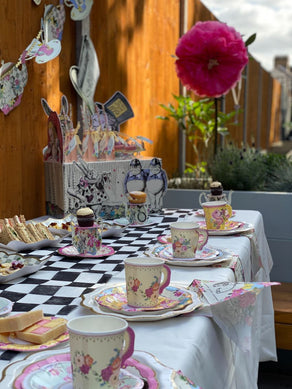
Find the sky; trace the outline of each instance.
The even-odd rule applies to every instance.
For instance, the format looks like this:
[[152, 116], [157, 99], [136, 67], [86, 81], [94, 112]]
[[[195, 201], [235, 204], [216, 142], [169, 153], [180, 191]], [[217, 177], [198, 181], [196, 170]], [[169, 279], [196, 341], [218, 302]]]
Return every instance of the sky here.
[[292, 0], [200, 0], [221, 22], [224, 22], [233, 27], [242, 35], [244, 42], [253, 32], [257, 34], [256, 41], [249, 46], [249, 50], [251, 54], [261, 65], [265, 70], [270, 71], [273, 69], [275, 56], [288, 56], [290, 68], [292, 65]]

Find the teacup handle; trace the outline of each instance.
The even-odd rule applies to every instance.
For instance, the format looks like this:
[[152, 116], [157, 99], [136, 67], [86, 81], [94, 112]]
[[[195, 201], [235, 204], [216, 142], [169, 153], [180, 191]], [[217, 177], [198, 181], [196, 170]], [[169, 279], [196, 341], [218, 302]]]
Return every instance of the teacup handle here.
[[201, 250], [207, 242], [208, 240], [208, 234], [207, 230], [201, 229], [197, 229], [198, 237], [198, 250]]
[[123, 352], [121, 358], [121, 366], [123, 366], [126, 360], [131, 357], [134, 351], [134, 348], [135, 334], [132, 328], [128, 327], [127, 328], [125, 334], [125, 343], [123, 348]]
[[163, 264], [162, 270], [163, 278], [163, 282], [164, 283], [160, 284], [159, 293], [160, 295], [164, 289], [169, 285], [171, 276], [171, 271], [169, 267], [167, 265]]
[[125, 338], [125, 344], [123, 348], [123, 350], [121, 366], [123, 366], [126, 360], [127, 359], [131, 357], [134, 351], [135, 335], [135, 333], [130, 326], [126, 329]]
[[232, 215], [232, 209], [231, 205], [227, 203], [225, 206], [226, 209], [228, 213], [228, 217], [229, 219]]

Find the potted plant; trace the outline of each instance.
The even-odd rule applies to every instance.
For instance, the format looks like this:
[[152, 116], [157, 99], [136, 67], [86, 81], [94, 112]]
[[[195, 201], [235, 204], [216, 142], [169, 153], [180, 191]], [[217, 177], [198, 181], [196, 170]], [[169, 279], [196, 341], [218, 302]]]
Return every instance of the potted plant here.
[[208, 162], [214, 158], [211, 145], [214, 140], [215, 127], [217, 124], [217, 132], [224, 136], [228, 134], [227, 123], [235, 125], [235, 123], [230, 123], [231, 119], [236, 115], [236, 111], [226, 113], [219, 111], [215, 114], [215, 107], [213, 99], [206, 98], [195, 101], [191, 96], [173, 96], [177, 103], [177, 107], [170, 103], [168, 105], [160, 104], [160, 106], [166, 110], [167, 116], [157, 116], [162, 120], [176, 120], [179, 129], [184, 132], [193, 149], [196, 164], [186, 163], [187, 168], [184, 173], [183, 177], [175, 177], [169, 180], [169, 187], [194, 188], [203, 189], [209, 186], [211, 179], [208, 169]]

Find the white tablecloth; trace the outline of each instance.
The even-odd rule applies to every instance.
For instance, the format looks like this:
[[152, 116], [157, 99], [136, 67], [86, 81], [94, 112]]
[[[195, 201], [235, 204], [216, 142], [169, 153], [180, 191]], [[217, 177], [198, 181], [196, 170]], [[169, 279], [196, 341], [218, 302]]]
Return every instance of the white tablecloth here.
[[[210, 317], [199, 316], [200, 314], [196, 313], [156, 322], [131, 322], [130, 326], [135, 330], [136, 335], [135, 348], [153, 353], [160, 360], [165, 364], [177, 370], [181, 370], [187, 376], [204, 389], [247, 389], [257, 388], [258, 361], [276, 360], [276, 351], [274, 331], [274, 316], [270, 288], [265, 288], [257, 298], [257, 302], [252, 330], [252, 348], [250, 352], [243, 352], [228, 338]], [[239, 256], [243, 267], [246, 281], [269, 281], [269, 272], [272, 266], [272, 259], [265, 235], [262, 215], [256, 211], [237, 211], [234, 220], [244, 221], [253, 224], [257, 239], [259, 252], [263, 266], [252, 280], [251, 275], [251, 265], [253, 252], [250, 239], [245, 236], [210, 236], [207, 244], [224, 249], [229, 249]], [[227, 268], [213, 268], [201, 267], [191, 268], [174, 266], [172, 270], [172, 281], [182, 281], [188, 286], [193, 279], [227, 281], [234, 281], [234, 274], [232, 270]], [[113, 278], [112, 283], [125, 280], [123, 271], [118, 277]], [[194, 216], [192, 220], [200, 220]]]
[[[181, 371], [204, 389], [252, 389], [257, 387], [258, 361], [276, 360], [276, 354], [273, 309], [270, 288], [266, 288], [258, 295], [252, 328], [252, 349], [246, 353], [236, 345], [216, 323], [212, 317], [203, 316], [201, 312], [195, 312], [184, 316], [153, 322], [131, 322], [130, 325], [136, 332], [135, 349], [149, 352], [155, 355], [160, 361], [168, 366]], [[233, 251], [240, 260], [244, 275], [244, 281], [269, 281], [269, 272], [272, 266], [272, 260], [264, 231], [263, 219], [260, 213], [255, 211], [237, 211], [234, 219], [254, 224], [256, 240], [246, 236], [210, 236], [208, 245]], [[183, 282], [186, 287], [195, 279], [221, 281], [235, 281], [234, 271], [226, 267], [182, 267], [172, 266], [172, 281]], [[39, 271], [36, 275], [30, 276], [31, 281], [34, 277], [49, 278], [47, 285], [67, 284], [62, 280], [51, 280], [51, 274], [55, 266], [65, 267], [69, 264], [64, 260], [52, 262], [50, 270]], [[79, 306], [66, 315], [67, 319], [81, 315], [89, 315], [89, 309], [80, 306], [81, 298], [77, 297], [71, 304]], [[12, 283], [5, 288], [16, 294], [18, 288], [24, 290], [26, 284], [21, 285]], [[124, 272], [117, 272], [117, 276], [111, 279], [108, 285], [124, 281]], [[124, 254], [120, 251], [111, 256], [111, 260], [120, 259], [129, 255], [130, 250]], [[130, 237], [129, 233], [124, 245], [135, 254], [139, 244], [127, 247]], [[14, 356], [13, 361], [24, 358], [22, 353]], [[201, 219], [191, 214], [187, 216], [197, 221]], [[0, 367], [6, 366], [8, 361], [1, 360]], [[37, 303], [42, 309], [41, 301]], [[139, 251], [139, 255], [143, 255], [143, 251]], [[25, 295], [21, 299], [25, 303]], [[92, 274], [93, 279], [98, 275]], [[72, 294], [75, 294], [72, 286]], [[122, 237], [119, 244], [124, 240]]]

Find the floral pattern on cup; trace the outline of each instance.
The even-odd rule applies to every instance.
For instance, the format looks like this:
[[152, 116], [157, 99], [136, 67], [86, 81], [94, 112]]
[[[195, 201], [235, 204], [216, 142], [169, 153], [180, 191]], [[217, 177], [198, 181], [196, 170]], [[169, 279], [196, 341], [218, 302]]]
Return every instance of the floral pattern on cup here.
[[72, 232], [72, 244], [77, 250], [80, 254], [85, 254], [96, 255], [100, 249], [102, 244], [102, 235], [101, 228], [96, 224], [91, 227], [82, 227], [75, 225]]
[[170, 227], [171, 231], [171, 238], [173, 253], [173, 258], [194, 258], [197, 250], [202, 250], [203, 246], [207, 243], [208, 239], [208, 233], [204, 230], [198, 227], [197, 223], [189, 222], [175, 222], [177, 223], [172, 223]]
[[174, 235], [172, 246], [173, 250], [176, 254], [180, 253], [182, 257], [184, 256], [183, 254], [188, 250], [191, 243], [190, 239], [186, 239], [182, 237]]
[[90, 373], [93, 375], [98, 383], [103, 386], [107, 383], [113, 387], [118, 387], [119, 379], [119, 375], [121, 366], [120, 350], [116, 349], [115, 348], [116, 356], [110, 359], [108, 366], [102, 370], [100, 375], [94, 368], [97, 363], [91, 355], [78, 351], [73, 355], [73, 361], [74, 361], [72, 373], [74, 378], [74, 374], [81, 374], [84, 378]]
[[212, 202], [207, 202], [202, 204], [204, 211], [205, 218], [207, 229], [214, 230], [224, 230], [228, 223], [229, 219], [232, 215], [232, 207], [227, 203], [223, 201], [210, 201]]
[[96, 316], [89, 315], [74, 318], [68, 321], [67, 325], [69, 333], [70, 349], [72, 367], [73, 385], [75, 389], [89, 389], [93, 388], [114, 389], [119, 388], [119, 379], [120, 369], [124, 362], [128, 358], [133, 354], [135, 335], [133, 330], [129, 327], [127, 322], [123, 319], [108, 315]]
[[[155, 258], [144, 258], [141, 257], [137, 258], [129, 258], [125, 260], [125, 273], [127, 297], [128, 305], [135, 307], [152, 307], [157, 305], [159, 296], [162, 292], [170, 283], [170, 269], [161, 259]], [[161, 282], [161, 277], [163, 274], [163, 279]]]
[[211, 215], [211, 221], [219, 230], [221, 225], [226, 223], [226, 222], [229, 218], [229, 213], [227, 209], [216, 209]]
[[154, 280], [151, 284], [149, 288], [143, 289], [143, 288], [139, 290], [139, 289], [140, 285], [142, 288], [143, 284], [139, 279], [135, 278], [129, 277], [128, 282], [128, 287], [135, 295], [139, 291], [140, 293], [140, 297], [144, 298], [145, 305], [149, 300], [151, 301], [152, 299], [155, 303], [157, 301], [159, 294], [160, 281], [157, 276], [154, 276]]

